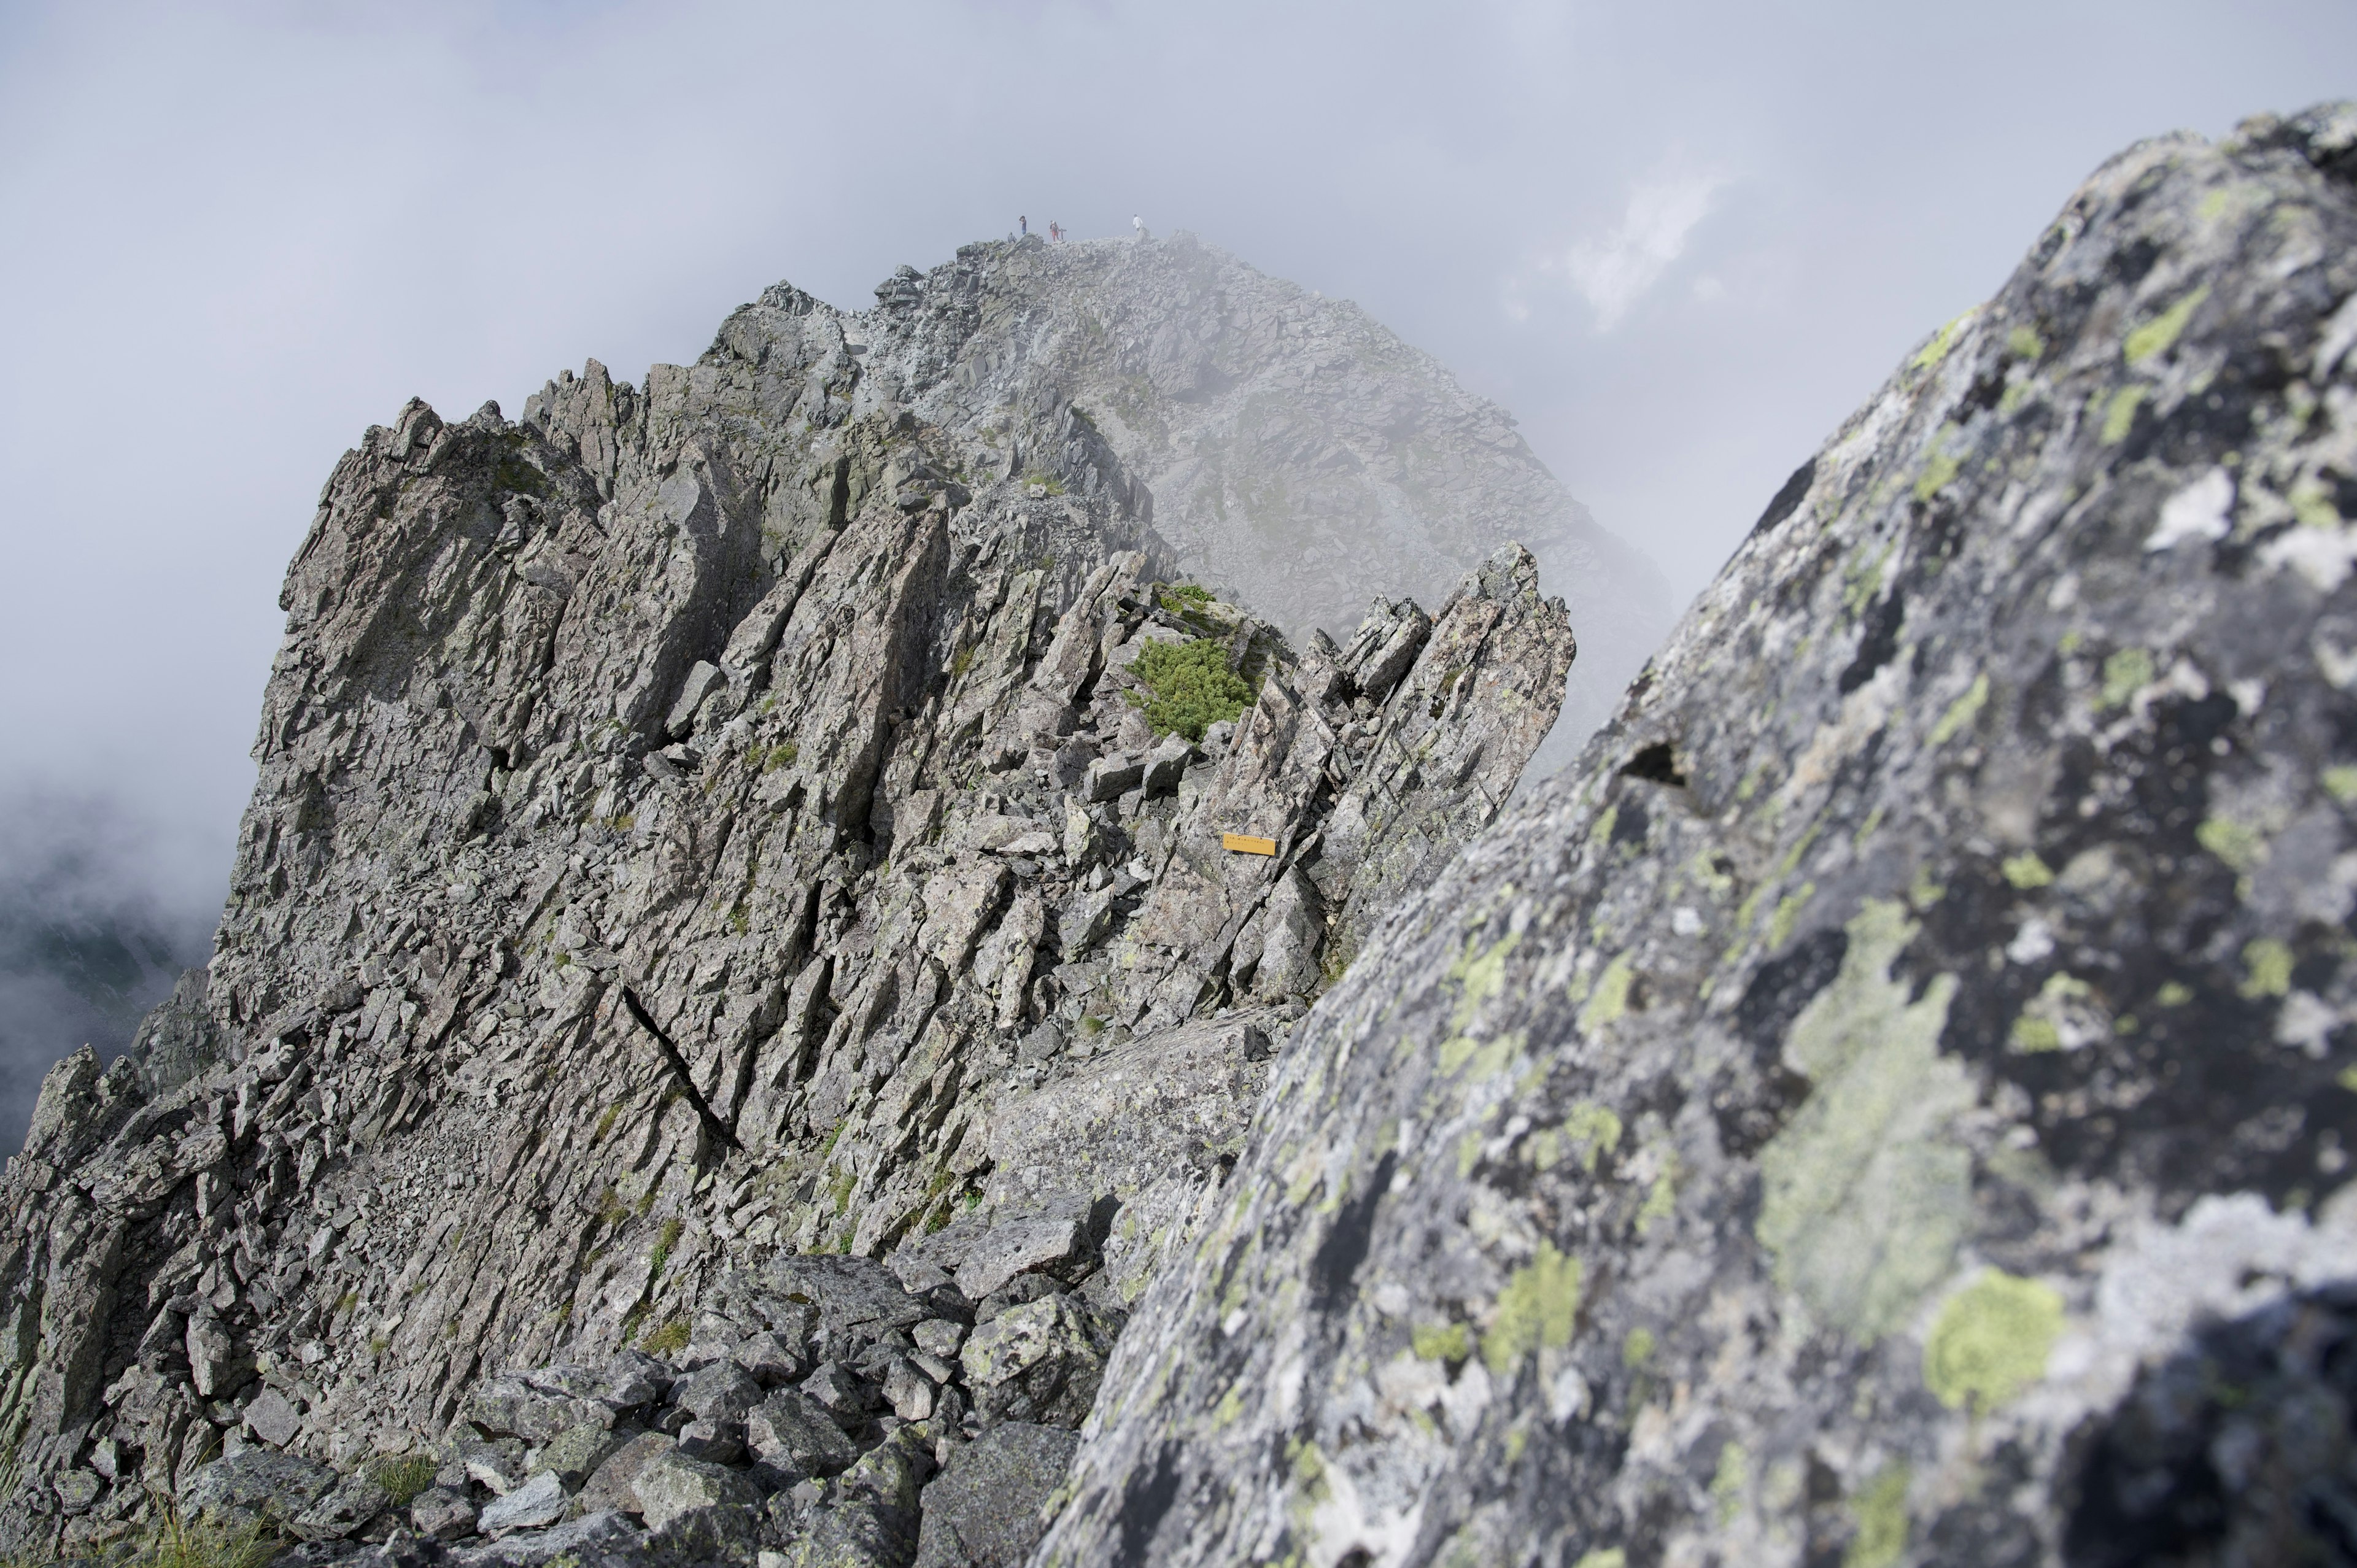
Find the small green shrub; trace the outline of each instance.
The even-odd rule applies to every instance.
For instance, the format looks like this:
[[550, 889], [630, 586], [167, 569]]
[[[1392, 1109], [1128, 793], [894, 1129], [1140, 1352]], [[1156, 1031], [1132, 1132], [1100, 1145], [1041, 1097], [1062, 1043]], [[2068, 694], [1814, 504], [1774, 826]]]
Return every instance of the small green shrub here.
[[1049, 496], [1063, 496], [1066, 492], [1066, 488], [1059, 477], [1054, 474], [1034, 471], [1025, 475], [1024, 482], [1027, 487], [1035, 486], [1043, 488]]
[[1157, 736], [1177, 732], [1191, 741], [1200, 741], [1209, 725], [1236, 718], [1255, 698], [1252, 687], [1228, 667], [1225, 643], [1213, 639], [1199, 639], [1181, 644], [1155, 641], [1141, 650], [1131, 668], [1148, 693], [1143, 702], [1133, 693], [1131, 702], [1141, 708]]
[[651, 1257], [651, 1274], [659, 1278], [666, 1268], [673, 1250], [683, 1229], [683, 1222], [675, 1218], [664, 1222]]
[[[1163, 591], [1166, 603], [1176, 601], [1197, 606], [1207, 605], [1214, 601], [1209, 590], [1195, 583], [1167, 585]], [[1178, 608], [1178, 604], [1170, 604], [1170, 607]]]
[[770, 746], [762, 757], [760, 770], [765, 775], [792, 765], [798, 757], [798, 744], [792, 740]]
[[242, 1525], [224, 1524], [209, 1517], [190, 1520], [167, 1505], [131, 1559], [137, 1568], [260, 1568], [279, 1554], [285, 1543], [268, 1535], [259, 1519]]
[[370, 1468], [371, 1478], [391, 1497], [395, 1506], [404, 1508], [433, 1483], [438, 1466], [430, 1455], [419, 1454], [378, 1460]]
[[[592, 1144], [602, 1142], [611, 1130], [620, 1112], [621, 1106], [618, 1103], [608, 1106], [601, 1115], [596, 1125], [591, 1137]], [[601, 1203], [600, 1212], [602, 1216], [607, 1203], [611, 1203], [618, 1210], [620, 1205], [613, 1199], [613, 1190], [609, 1186], [606, 1190], [605, 1202]]]
[[649, 1355], [666, 1356], [685, 1348], [690, 1340], [690, 1325], [684, 1316], [673, 1316], [648, 1336], [640, 1348]]

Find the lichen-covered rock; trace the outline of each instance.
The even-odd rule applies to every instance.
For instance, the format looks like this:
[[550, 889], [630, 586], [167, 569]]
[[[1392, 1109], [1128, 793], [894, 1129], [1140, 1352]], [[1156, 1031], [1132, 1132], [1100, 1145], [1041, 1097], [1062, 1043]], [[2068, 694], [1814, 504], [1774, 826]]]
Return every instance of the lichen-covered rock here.
[[1062, 1482], [1078, 1441], [1075, 1434], [1055, 1427], [1009, 1420], [991, 1427], [972, 1443], [962, 1444], [921, 1494], [922, 1515], [916, 1568], [1021, 1568], [1042, 1532], [1041, 1510]]
[[713, 1506], [750, 1507], [758, 1505], [761, 1495], [743, 1475], [722, 1466], [689, 1458], [673, 1450], [656, 1454], [638, 1469], [632, 1484], [647, 1529], [657, 1531], [673, 1519], [692, 1509]]
[[1997, 295], [1934, 336], [1788, 485], [1576, 768], [1470, 848], [1373, 941], [1292, 1037], [1215, 1227], [1148, 1292], [1124, 1337], [1041, 1563], [2276, 1563], [2347, 1558], [2349, 1283], [2357, 1273], [2357, 105], [2251, 123], [2217, 146], [2184, 134], [2136, 145], [2092, 177]]
[[978, 1412], [986, 1417], [1076, 1428], [1090, 1412], [1118, 1328], [1082, 1296], [1056, 1292], [1005, 1311], [979, 1325], [962, 1348], [961, 1361]]
[[179, 1489], [179, 1506], [190, 1515], [220, 1514], [254, 1519], [273, 1527], [282, 1527], [303, 1513], [338, 1484], [338, 1476], [328, 1466], [300, 1455], [249, 1448], [198, 1467]]

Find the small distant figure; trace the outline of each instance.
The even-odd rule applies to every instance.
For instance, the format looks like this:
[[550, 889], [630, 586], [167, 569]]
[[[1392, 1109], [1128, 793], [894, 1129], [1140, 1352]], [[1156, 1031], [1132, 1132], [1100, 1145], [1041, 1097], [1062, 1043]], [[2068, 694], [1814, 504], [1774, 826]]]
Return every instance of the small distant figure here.
[[1048, 229], [1048, 233], [1051, 242], [1061, 242], [1063, 235], [1060, 223], [1051, 220]]
[[1028, 237], [1028, 216], [1018, 216], [1018, 237]]
[[1144, 241], [1147, 236], [1146, 231], [1142, 220], [1142, 216], [1134, 214], [1133, 219], [1133, 225], [1136, 240]]

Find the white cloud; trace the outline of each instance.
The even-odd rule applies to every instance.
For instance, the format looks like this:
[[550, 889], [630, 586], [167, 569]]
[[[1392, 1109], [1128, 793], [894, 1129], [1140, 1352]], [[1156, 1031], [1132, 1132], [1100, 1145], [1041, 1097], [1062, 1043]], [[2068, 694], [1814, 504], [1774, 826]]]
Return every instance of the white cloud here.
[[1558, 263], [1571, 284], [1595, 310], [1599, 330], [1609, 330], [1656, 283], [1683, 252], [1688, 237], [1711, 209], [1727, 179], [1717, 174], [1664, 170], [1640, 180], [1633, 188], [1621, 221], [1608, 235], [1577, 242]]

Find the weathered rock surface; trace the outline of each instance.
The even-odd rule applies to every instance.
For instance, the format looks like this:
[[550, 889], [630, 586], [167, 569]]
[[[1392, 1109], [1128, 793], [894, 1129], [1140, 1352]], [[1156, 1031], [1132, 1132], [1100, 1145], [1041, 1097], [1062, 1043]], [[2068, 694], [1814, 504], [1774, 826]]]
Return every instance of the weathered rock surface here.
[[[1207, 1222], [1285, 1032], [1413, 885], [1496, 813], [1556, 713], [1574, 646], [1525, 550], [1491, 549], [1434, 612], [1383, 598], [1345, 647], [1173, 585], [1148, 491], [1045, 362], [1010, 369], [990, 326], [1041, 290], [1034, 252], [988, 246], [852, 317], [781, 285], [734, 315], [702, 361], [618, 385], [598, 366], [552, 383], [511, 423], [492, 404], [457, 424], [414, 402], [339, 463], [285, 587], [289, 628], [264, 699], [254, 794], [213, 960], [154, 1019], [145, 1057], [59, 1063], [0, 1192], [0, 1544], [95, 1546], [259, 1441], [323, 1466], [312, 1542], [374, 1543], [409, 1509], [418, 1552], [467, 1527], [500, 1535], [497, 1561], [561, 1553], [587, 1518], [639, 1512], [675, 1553], [737, 1551], [751, 1487], [772, 1550], [915, 1551], [925, 1458], [1001, 1418], [1079, 1424], [1130, 1299]], [[1232, 716], [1149, 721], [1156, 645], [1187, 649], [1244, 692]], [[711, 1498], [669, 1485], [701, 1464], [730, 1478]], [[1060, 1163], [1035, 1137], [1052, 1125], [1071, 1142]]]
[[2248, 1563], [2350, 1560], [2351, 1279], [2357, 1274], [2357, 105], [2251, 123], [2218, 146], [2181, 134], [2133, 147], [2091, 178], [1996, 298], [1941, 331], [1787, 486], [1580, 762], [1480, 840], [1378, 937], [1292, 1037], [1211, 1230], [1140, 1300], [1117, 1349], [1041, 1563]]

